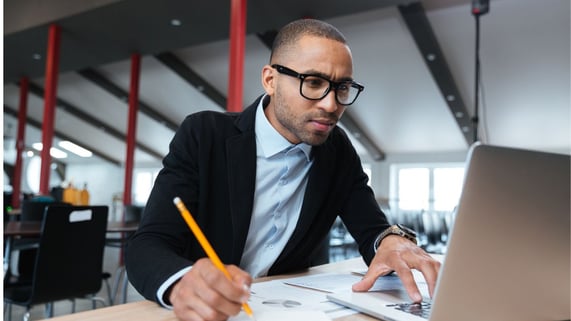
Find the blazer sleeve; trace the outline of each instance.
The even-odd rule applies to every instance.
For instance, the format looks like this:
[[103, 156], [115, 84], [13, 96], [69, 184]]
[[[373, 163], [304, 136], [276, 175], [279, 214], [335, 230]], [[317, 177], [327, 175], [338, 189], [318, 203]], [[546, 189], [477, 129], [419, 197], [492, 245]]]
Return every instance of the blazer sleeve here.
[[340, 157], [345, 158], [344, 162], [346, 177], [345, 181], [347, 186], [346, 195], [346, 200], [339, 215], [350, 233], [359, 245], [359, 251], [368, 266], [375, 255], [374, 246], [374, 242], [376, 238], [382, 231], [390, 226], [386, 216], [379, 207], [372, 189], [368, 184], [369, 179], [362, 167], [362, 163], [360, 158], [342, 130], [342, 143], [340, 149], [341, 153]]
[[197, 156], [199, 136], [197, 130], [200, 122], [198, 118], [193, 115], [186, 118], [170, 143], [168, 155], [163, 159], [163, 168], [157, 177], [144, 211], [138, 230], [128, 242], [125, 253], [125, 262], [130, 281], [139, 292], [147, 299], [157, 301], [156, 295], [158, 289], [168, 278], [184, 268], [193, 265], [192, 261], [188, 259], [189, 255], [192, 237], [191, 232], [184, 222], [173, 203], [174, 197], [179, 196], [192, 211], [196, 209], [199, 182]]

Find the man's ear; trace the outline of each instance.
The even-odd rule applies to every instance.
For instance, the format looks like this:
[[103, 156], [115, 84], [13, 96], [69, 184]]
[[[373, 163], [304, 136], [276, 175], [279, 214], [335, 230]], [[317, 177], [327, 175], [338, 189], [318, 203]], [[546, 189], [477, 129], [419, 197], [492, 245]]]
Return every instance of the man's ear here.
[[265, 65], [262, 70], [261, 73], [261, 80], [262, 86], [267, 94], [270, 95], [270, 96], [274, 94], [275, 90], [275, 70], [269, 65]]

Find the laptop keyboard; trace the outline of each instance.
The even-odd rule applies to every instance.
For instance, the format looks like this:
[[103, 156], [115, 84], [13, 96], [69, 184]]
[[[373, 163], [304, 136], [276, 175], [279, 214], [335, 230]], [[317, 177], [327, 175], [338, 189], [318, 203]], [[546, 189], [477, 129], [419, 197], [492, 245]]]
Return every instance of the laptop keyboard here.
[[406, 303], [390, 304], [386, 306], [389, 307], [393, 307], [398, 310], [418, 316], [423, 318], [428, 319], [430, 314], [431, 303], [423, 301], [424, 302], [418, 303]]

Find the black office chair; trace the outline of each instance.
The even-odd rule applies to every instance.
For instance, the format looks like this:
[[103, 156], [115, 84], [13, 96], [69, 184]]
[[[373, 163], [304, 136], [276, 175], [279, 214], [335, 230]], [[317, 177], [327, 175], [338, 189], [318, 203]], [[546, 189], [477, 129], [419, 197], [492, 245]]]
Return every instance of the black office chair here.
[[[115, 273], [116, 276], [114, 281], [112, 294], [110, 294], [110, 305], [114, 304], [119, 290], [119, 284], [121, 284], [122, 292], [122, 298], [121, 303], [126, 303], [127, 299], [128, 279], [125, 267], [122, 262], [121, 262]], [[106, 239], [106, 246], [122, 249], [120, 255], [124, 255], [124, 251], [127, 241], [135, 232], [129, 233], [119, 233], [122, 235], [116, 236], [108, 236]], [[134, 205], [126, 205], [124, 208], [125, 222], [140, 222], [142, 216], [144, 211], [144, 206]], [[106, 271], [105, 276], [110, 276], [110, 274]]]
[[[12, 251], [18, 251], [17, 269], [17, 273], [10, 273], [19, 276], [16, 278], [12, 278], [12, 282], [30, 282], [32, 277], [39, 238], [35, 237], [23, 237], [14, 241]], [[24, 200], [21, 205], [21, 213], [19, 219], [21, 221], [42, 221], [47, 206], [54, 205], [71, 205], [71, 204], [60, 202], [56, 202], [51, 198], [45, 197]]]
[[28, 320], [30, 307], [40, 304], [46, 304], [45, 317], [53, 317], [53, 302], [68, 299], [85, 298], [94, 299], [95, 294], [99, 292], [102, 284], [102, 274], [105, 240], [108, 212], [108, 206], [49, 206], [43, 218], [41, 234], [33, 271], [31, 284], [9, 286], [4, 288], [4, 302], [7, 306], [8, 320], [11, 320], [11, 308], [13, 303], [27, 308], [23, 320]]

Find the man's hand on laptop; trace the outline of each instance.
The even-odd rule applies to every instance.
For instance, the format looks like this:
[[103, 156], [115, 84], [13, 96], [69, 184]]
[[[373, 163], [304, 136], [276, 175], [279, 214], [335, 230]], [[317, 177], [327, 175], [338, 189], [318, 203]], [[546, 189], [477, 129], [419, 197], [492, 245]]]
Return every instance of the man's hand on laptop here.
[[434, 291], [440, 267], [440, 263], [411, 241], [403, 237], [395, 235], [391, 235], [384, 238], [378, 247], [377, 252], [370, 265], [366, 274], [361, 281], [353, 285], [353, 291], [360, 292], [368, 291], [374, 284], [378, 277], [391, 273], [392, 271], [396, 272], [413, 302], [417, 303], [422, 301], [422, 296], [415, 281], [412, 273], [412, 269], [416, 269], [422, 273], [428, 286], [430, 296], [433, 296]]

